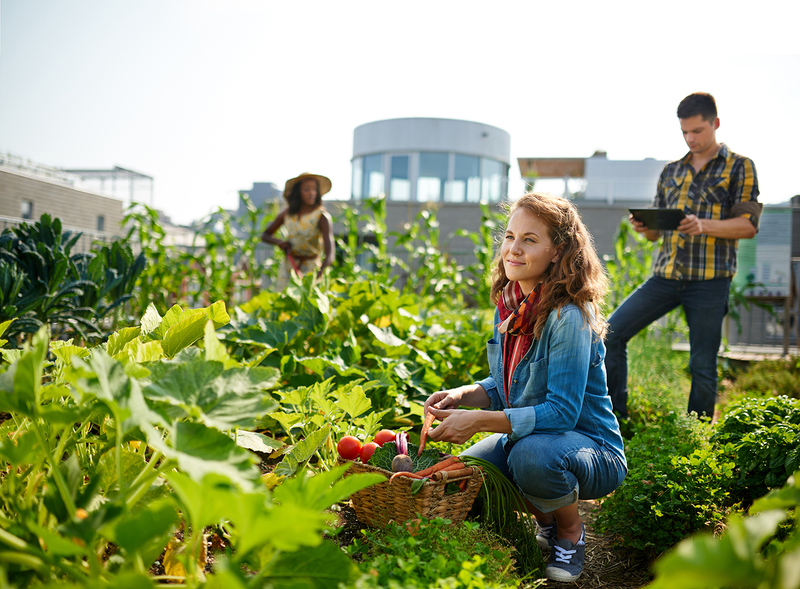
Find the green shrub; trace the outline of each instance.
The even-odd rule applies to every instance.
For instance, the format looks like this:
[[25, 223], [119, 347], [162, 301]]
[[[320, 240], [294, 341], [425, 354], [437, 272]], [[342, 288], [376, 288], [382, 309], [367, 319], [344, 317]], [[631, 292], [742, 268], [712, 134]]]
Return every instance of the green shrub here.
[[753, 364], [743, 371], [733, 373], [733, 381], [726, 391], [733, 398], [744, 396], [759, 396], [766, 397], [785, 396], [796, 398], [800, 395], [800, 363], [797, 359], [766, 360]]
[[800, 536], [797, 532], [798, 505], [800, 505], [800, 478], [797, 473], [781, 488], [756, 501], [750, 511], [755, 516], [745, 518], [736, 513], [726, 522], [726, 532], [717, 538], [702, 534], [685, 540], [655, 563], [656, 580], [647, 587], [653, 589], [723, 589], [733, 587], [786, 588], [798, 586], [797, 564], [800, 546]]
[[363, 530], [364, 539], [356, 541], [348, 547], [348, 552], [364, 574], [355, 586], [361, 588], [436, 588], [441, 587], [470, 589], [519, 587], [521, 581], [514, 573], [511, 545], [482, 529], [478, 523], [464, 522], [456, 525], [445, 519], [437, 518], [430, 520], [424, 518], [404, 525], [394, 524], [385, 529]]
[[728, 511], [730, 500], [727, 490], [729, 481], [733, 475], [733, 464], [718, 458], [708, 440], [710, 426], [682, 413], [672, 413], [648, 428], [637, 433], [628, 444], [627, 457], [630, 471], [623, 484], [611, 495], [602, 501], [602, 508], [597, 519], [597, 525], [604, 532], [613, 535], [617, 544], [626, 550], [648, 558], [659, 554], [692, 533], [704, 529], [716, 529]]
[[784, 396], [774, 398], [758, 398], [752, 397], [740, 399], [731, 404], [712, 439], [722, 452], [736, 462], [736, 475], [733, 481], [732, 493], [747, 505], [754, 499], [763, 495], [770, 489], [782, 486], [788, 478], [800, 465], [800, 401]]

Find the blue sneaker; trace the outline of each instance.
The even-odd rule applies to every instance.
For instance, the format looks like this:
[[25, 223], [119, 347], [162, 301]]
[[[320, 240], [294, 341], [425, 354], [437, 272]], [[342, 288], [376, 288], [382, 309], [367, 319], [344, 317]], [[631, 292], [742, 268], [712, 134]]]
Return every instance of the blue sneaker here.
[[573, 582], [579, 579], [582, 572], [585, 559], [585, 530], [582, 530], [581, 538], [576, 544], [566, 539], [557, 539], [552, 546], [548, 563], [545, 572], [545, 577], [548, 579], [561, 582]]
[[538, 532], [536, 537], [539, 548], [545, 550], [552, 549], [552, 546], [556, 543], [557, 533], [557, 524], [555, 520], [550, 525], [546, 526], [537, 523], [538, 528]]

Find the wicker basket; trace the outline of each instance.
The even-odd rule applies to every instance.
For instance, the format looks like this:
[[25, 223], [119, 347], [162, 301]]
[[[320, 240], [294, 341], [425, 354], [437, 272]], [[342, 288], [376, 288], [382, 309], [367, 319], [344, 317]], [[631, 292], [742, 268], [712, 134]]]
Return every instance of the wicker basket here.
[[[421, 517], [430, 518], [441, 517], [456, 522], [464, 520], [476, 498], [483, 482], [481, 469], [477, 467], [469, 467], [459, 470], [437, 473], [425, 483], [420, 491], [412, 495], [412, 479], [405, 477], [397, 477], [391, 484], [388, 480], [360, 490], [351, 496], [351, 501], [358, 520], [366, 524], [377, 527], [385, 527], [392, 521], [399, 523]], [[361, 473], [377, 473], [385, 475], [388, 479], [393, 473], [389, 471], [356, 461], [340, 459], [340, 464], [350, 463], [351, 467], [347, 471], [345, 476]], [[457, 482], [467, 480], [463, 491], [445, 494], [445, 488], [449, 482]]]

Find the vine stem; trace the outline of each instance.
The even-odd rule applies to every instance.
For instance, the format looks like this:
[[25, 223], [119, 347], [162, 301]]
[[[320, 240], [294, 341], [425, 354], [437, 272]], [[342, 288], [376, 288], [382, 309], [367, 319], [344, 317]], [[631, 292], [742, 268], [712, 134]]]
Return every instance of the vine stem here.
[[75, 516], [76, 507], [72, 498], [69, 493], [58, 463], [56, 463], [47, 445], [40, 425], [35, 419], [31, 421], [34, 431], [51, 465], [57, 487], [67, 508], [70, 518]]

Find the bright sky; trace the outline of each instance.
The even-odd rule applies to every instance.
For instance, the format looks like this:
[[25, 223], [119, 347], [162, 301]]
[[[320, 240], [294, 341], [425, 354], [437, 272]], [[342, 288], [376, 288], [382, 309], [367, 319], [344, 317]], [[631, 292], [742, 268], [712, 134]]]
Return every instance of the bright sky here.
[[359, 124], [396, 117], [435, 117], [472, 120], [500, 127], [511, 135], [511, 195], [522, 192], [517, 157], [589, 157], [597, 148], [607, 150], [609, 159], [676, 159], [686, 152], [675, 111], [679, 100], [692, 91], [708, 91], [716, 96], [722, 124], [716, 137], [756, 162], [763, 203], [783, 202], [800, 191], [796, 143], [800, 132], [800, 55], [796, 54], [800, 3], [781, 0], [706, 2], [699, 0], [606, 1], [402, 0], [389, 1], [213, 0], [0, 0], [0, 150], [46, 165], [68, 168], [128, 168], [155, 177], [154, 205], [183, 224], [219, 208], [236, 208], [238, 190], [251, 188], [253, 181], [271, 181], [282, 187], [286, 179], [306, 170], [331, 177], [333, 198], [349, 197], [353, 131]]

